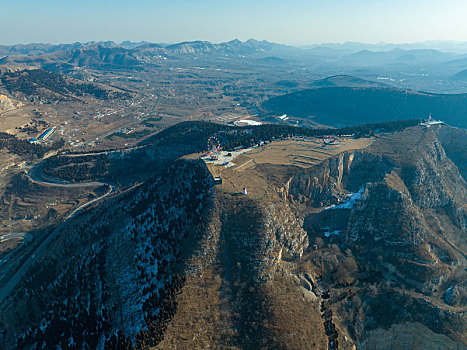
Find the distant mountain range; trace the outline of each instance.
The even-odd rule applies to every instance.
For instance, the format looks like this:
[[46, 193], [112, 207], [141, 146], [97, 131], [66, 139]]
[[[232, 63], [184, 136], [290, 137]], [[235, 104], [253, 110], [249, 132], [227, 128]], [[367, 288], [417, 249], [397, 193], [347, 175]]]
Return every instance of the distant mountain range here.
[[86, 50], [98, 47], [114, 50], [122, 49], [133, 50], [140, 52], [156, 51], [160, 53], [183, 54], [199, 54], [205, 52], [226, 52], [237, 53], [270, 52], [278, 49], [287, 50], [301, 50], [301, 49], [279, 44], [272, 43], [267, 41], [259, 41], [252, 39], [242, 42], [236, 39], [231, 41], [217, 44], [214, 44], [207, 41], [199, 41], [183, 42], [172, 44], [151, 43], [142, 41], [138, 43], [127, 41], [118, 44], [112, 41], [89, 42], [83, 43], [78, 42], [70, 44], [60, 44], [56, 45], [39, 43], [11, 45], [11, 46], [0, 45], [0, 55], [7, 56], [25, 55], [34, 56], [48, 54], [60, 51]]
[[339, 75], [343, 74], [359, 76], [363, 78], [375, 79], [380, 76], [394, 86], [418, 90], [447, 93], [467, 92], [464, 82], [467, 68], [467, 43], [431, 42], [416, 44], [363, 44], [359, 43], [325, 44], [308, 47], [296, 47], [251, 39], [246, 41], [234, 40], [217, 44], [206, 41], [192, 41], [173, 44], [124, 41], [120, 44], [110, 41], [63, 44], [54, 45], [40, 43], [21, 45], [0, 46], [0, 65], [9, 65], [32, 66], [63, 74], [72, 74], [78, 77], [85, 78], [84, 70], [141, 70], [150, 65], [158, 67], [163, 61], [176, 62], [181, 59], [189, 62], [192, 58], [205, 60], [207, 65], [216, 60], [227, 66], [234, 61], [236, 65], [265, 65], [271, 67], [286, 65], [292, 71], [308, 70], [319, 76]]
[[396, 46], [392, 44], [372, 45], [355, 43], [329, 44], [302, 48], [251, 39], [244, 42], [236, 39], [231, 41], [216, 44], [205, 41], [195, 41], [172, 44], [163, 44], [125, 41], [119, 44], [112, 41], [108, 41], [51, 45], [39, 43], [22, 45], [0, 46], [0, 56], [4, 56], [0, 64], [43, 64], [49, 61], [62, 61], [75, 65], [94, 65], [98, 62], [105, 64], [121, 66], [133, 66], [143, 62], [147, 63], [155, 55], [241, 55], [259, 58], [271, 57], [277, 60], [284, 59], [291, 59], [311, 63], [335, 63], [347, 65], [375, 65], [380, 66], [390, 64], [420, 65], [449, 63], [449, 66], [461, 70], [467, 68], [467, 45], [458, 44], [456, 52], [450, 51], [445, 52], [431, 48], [413, 45], [404, 45]]
[[425, 49], [405, 50], [398, 48], [396, 48], [389, 51], [374, 51], [364, 50], [353, 53], [343, 58], [343, 61], [350, 64], [359, 64], [382, 65], [390, 63], [415, 64], [421, 63], [428, 64], [436, 64], [451, 61], [457, 56], [451, 53], [446, 53], [431, 49]]
[[117, 68], [134, 69], [143, 64], [154, 63], [156, 58], [162, 56], [171, 57], [189, 55], [217, 55], [238, 56], [247, 55], [255, 58], [268, 59], [263, 62], [273, 64], [284, 60], [273, 55], [277, 54], [290, 57], [290, 53], [302, 51], [300, 49], [264, 41], [249, 40], [245, 42], [234, 40], [233, 41], [217, 44], [204, 41], [183, 42], [171, 45], [157, 44], [143, 42], [137, 43], [125, 42], [118, 44], [111, 42], [98, 42], [66, 44], [60, 45], [39, 44], [0, 46], [0, 55], [5, 55], [0, 60], [0, 64], [36, 66], [53, 71], [68, 72], [78, 67], [101, 69], [109, 68], [113, 69]]
[[100, 69], [120, 67], [131, 68], [140, 64], [139, 60], [132, 55], [130, 50], [120, 47], [116, 47], [97, 45], [90, 45], [68, 49], [70, 50], [56, 50], [41, 54], [33, 55], [11, 55], [0, 59], [0, 64], [13, 65], [24, 65], [40, 67], [52, 71], [69, 72], [76, 68], [83, 67]]
[[454, 76], [453, 74], [453, 79], [460, 80], [458, 81], [463, 81], [467, 82], [467, 69], [465, 70], [464, 70], [455, 74]]
[[389, 87], [386, 84], [367, 80], [361, 79], [357, 77], [346, 75], [335, 75], [327, 78], [315, 81], [308, 85], [313, 88], [334, 87], [358, 87], [362, 88], [377, 87]]
[[451, 41], [435, 40], [433, 41], [427, 41], [411, 43], [401, 43], [397, 44], [393, 43], [379, 43], [373, 44], [357, 42], [331, 43], [327, 43], [311, 45], [301, 46], [302, 48], [311, 49], [326, 48], [338, 50], [359, 51], [363, 50], [380, 51], [390, 51], [397, 48], [405, 50], [430, 49], [440, 50], [440, 51], [456, 53], [465, 53], [467, 50], [467, 42]]
[[316, 52], [329, 50], [335, 52], [340, 51], [348, 54], [362, 51], [387, 52], [399, 49], [404, 51], [417, 50], [435, 50], [450, 53], [467, 53], [467, 42], [445, 41], [429, 41], [413, 43], [402, 43], [398, 44], [390, 43], [385, 43], [371, 44], [358, 42], [328, 43], [300, 46], [294, 47], [294, 46], [278, 44], [266, 41], [259, 41], [254, 39], [250, 39], [244, 42], [236, 39], [230, 41], [217, 44], [211, 43], [207, 41], [198, 41], [174, 43], [153, 43], [145, 41], [135, 42], [127, 40], [120, 43], [112, 41], [97, 41], [53, 44], [41, 43], [37, 43], [6, 45], [0, 45], [0, 55], [7, 55], [24, 54], [31, 55], [49, 53], [61, 50], [70, 50], [89, 46], [120, 47], [128, 49], [133, 49], [141, 46], [156, 45], [160, 47], [199, 46], [200, 43], [207, 47], [240, 47], [240, 46], [257, 48], [260, 46], [264, 49], [270, 48], [276, 46], [292, 48], [304, 50], [312, 50]]

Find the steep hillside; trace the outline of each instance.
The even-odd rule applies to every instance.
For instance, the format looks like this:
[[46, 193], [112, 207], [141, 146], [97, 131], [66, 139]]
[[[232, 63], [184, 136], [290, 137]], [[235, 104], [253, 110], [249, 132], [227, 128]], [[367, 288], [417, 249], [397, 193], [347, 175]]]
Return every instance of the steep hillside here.
[[[116, 333], [121, 343], [125, 338], [140, 343], [156, 344], [174, 312], [174, 296], [183, 284], [183, 276], [176, 272], [180, 265], [181, 245], [184, 239], [192, 240], [194, 247], [198, 238], [202, 233], [202, 214], [208, 205], [210, 181], [204, 168], [198, 164], [179, 162], [171, 167], [164, 175], [128, 192], [121, 197], [90, 211], [63, 230], [61, 238], [50, 247], [48, 255], [31, 271], [23, 282], [24, 289], [17, 290], [15, 307], [3, 310], [11, 313], [10, 323], [4, 324], [10, 336], [11, 347], [25, 348], [44, 341], [50, 346], [73, 344], [81, 348], [85, 344], [91, 348], [101, 347], [106, 343], [111, 349]], [[12, 337], [11, 331], [12, 327], [24, 334], [23, 338]], [[44, 305], [37, 309], [31, 305]], [[184, 253], [189, 255], [191, 247]]]
[[313, 88], [332, 87], [356, 87], [365, 88], [376, 87], [378, 88], [387, 87], [387, 85], [382, 83], [370, 81], [351, 76], [345, 75], [338, 75], [334, 76], [328, 77], [327, 78], [315, 81], [308, 85]]
[[[172, 162], [155, 177], [128, 188], [70, 220], [61, 230], [44, 255], [2, 304], [0, 341], [9, 348], [34, 349], [38, 343], [50, 348], [143, 349], [362, 349], [385, 348], [412, 349], [418, 346], [424, 349], [466, 349], [467, 259], [467, 185], [456, 166], [462, 159], [451, 161], [449, 149], [465, 146], [464, 137], [449, 143], [458, 130], [445, 126], [427, 128], [416, 126], [369, 140], [358, 147], [329, 153], [312, 136], [286, 140], [291, 143], [312, 144], [325, 158], [311, 166], [260, 163], [258, 154], [275, 144], [285, 145], [284, 140], [260, 146], [235, 158], [229, 167], [217, 166], [223, 183], [215, 185], [211, 173], [215, 165], [197, 159], [193, 154]], [[183, 123], [156, 136], [143, 152], [148, 156], [168, 142], [181, 153], [197, 151], [201, 140], [188, 147], [192, 139], [202, 139], [211, 133], [223, 134], [226, 142], [269, 129], [239, 129], [235, 131], [211, 123]], [[302, 148], [301, 157], [312, 157]], [[248, 189], [248, 195], [241, 195], [243, 187]]]
[[16, 109], [17, 108], [15, 105], [15, 101], [13, 101], [5, 95], [1, 94], [0, 95], [0, 113], [1, 113]]
[[23, 100], [37, 100], [43, 102], [69, 99], [75, 100], [85, 96], [103, 100], [111, 98], [129, 96], [127, 93], [115, 88], [111, 88], [101, 84], [89, 83], [66, 77], [60, 74], [54, 73], [41, 69], [17, 69], [13, 70], [4, 70], [0, 75], [0, 89], [4, 89], [11, 95]]
[[445, 127], [438, 130], [437, 136], [439, 140], [442, 144], [445, 150], [447, 155], [456, 165], [464, 179], [467, 181], [467, 130], [459, 129], [457, 128]]
[[372, 122], [377, 122], [418, 118], [426, 118], [431, 112], [434, 118], [442, 120], [451, 125], [467, 129], [467, 94], [451, 95], [440, 95], [388, 88], [325, 87], [317, 89], [306, 90], [272, 98], [263, 103], [264, 108], [278, 115], [285, 114], [303, 118], [313, 118], [316, 122], [327, 125], [355, 125]]
[[123, 48], [111, 48], [98, 45], [78, 49], [71, 51], [68, 57], [66, 57], [66, 63], [79, 67], [99, 68], [99, 69], [123, 67], [129, 69], [134, 68], [140, 65], [140, 62], [132, 55], [131, 51]]
[[[317, 248], [324, 243], [335, 244], [357, 258], [360, 273], [352, 274], [334, 267], [335, 272], [323, 270], [322, 277], [334, 292], [332, 308], [357, 342], [364, 339], [366, 344], [379, 344], [377, 337], [381, 330], [374, 332], [370, 330], [388, 327], [406, 322], [420, 322], [432, 332], [448, 335], [460, 341], [465, 335], [466, 322], [462, 314], [466, 309], [466, 249], [467, 187], [454, 163], [449, 160], [436, 136], [437, 130], [417, 128], [378, 140], [365, 152], [352, 152], [343, 154], [315, 168], [294, 175], [285, 185], [283, 194], [301, 208], [312, 207], [317, 208], [306, 216], [304, 225]], [[373, 269], [372, 276], [362, 278], [362, 266]], [[392, 330], [395, 339], [405, 331], [397, 327]], [[360, 324], [358, 313], [364, 313], [367, 320]], [[400, 344], [406, 342], [404, 349], [412, 348], [408, 342], [400, 340]], [[410, 310], [404, 310], [407, 302], [411, 304]], [[449, 343], [455, 348], [462, 345]]]

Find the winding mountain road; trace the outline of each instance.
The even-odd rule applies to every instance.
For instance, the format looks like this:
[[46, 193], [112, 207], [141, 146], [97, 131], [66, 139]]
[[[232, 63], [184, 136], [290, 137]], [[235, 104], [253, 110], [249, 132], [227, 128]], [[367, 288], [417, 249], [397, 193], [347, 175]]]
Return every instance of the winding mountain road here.
[[30, 241], [33, 238], [31, 234], [26, 232], [19, 232], [15, 233], [11, 233], [5, 234], [0, 235], [0, 243], [9, 239], [14, 238], [20, 238], [24, 240], [26, 242]]
[[27, 175], [32, 182], [38, 183], [46, 186], [65, 187], [71, 188], [82, 187], [99, 186], [106, 185], [106, 183], [93, 181], [94, 182], [71, 183], [61, 179], [52, 177], [45, 175], [42, 171], [43, 162], [36, 165], [30, 169]]
[[[106, 197], [116, 190], [116, 186], [109, 183], [99, 182], [69, 183], [59, 179], [47, 177], [42, 173], [41, 168], [43, 164], [41, 162], [35, 166], [29, 171], [28, 175], [31, 181], [48, 186], [67, 187], [71, 188], [76, 187], [101, 186], [104, 185], [109, 186], [109, 190], [104, 194], [76, 208], [70, 213], [64, 219], [47, 237], [35, 250], [31, 252], [29, 257], [5, 285], [0, 288], [0, 304], [9, 295], [29, 269], [36, 261], [44, 255], [50, 242], [52, 242], [57, 236], [61, 229], [67, 222], [70, 219], [76, 215], [86, 207]], [[25, 239], [27, 233], [12, 233], [4, 235], [4, 237], [9, 236], [9, 238], [20, 235]]]

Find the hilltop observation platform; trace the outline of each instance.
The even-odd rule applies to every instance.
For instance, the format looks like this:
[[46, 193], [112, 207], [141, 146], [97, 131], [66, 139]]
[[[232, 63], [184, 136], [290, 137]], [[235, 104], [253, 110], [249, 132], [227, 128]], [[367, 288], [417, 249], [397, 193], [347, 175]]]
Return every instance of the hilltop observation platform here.
[[213, 177], [216, 184], [221, 184], [222, 180], [220, 170], [223, 169], [235, 166], [237, 164], [231, 161], [237, 158], [242, 154], [246, 153], [258, 148], [258, 145], [249, 148], [239, 149], [231, 152], [227, 151], [220, 151], [216, 158], [211, 154], [207, 154], [200, 157], [206, 164]]
[[430, 127], [434, 125], [445, 125], [445, 122], [440, 120], [435, 120], [431, 119], [431, 115], [429, 119], [422, 122], [419, 125], [427, 127]]
[[376, 137], [364, 138], [356, 138], [350, 136], [306, 137], [297, 136], [293, 137], [275, 140], [271, 142], [262, 142], [258, 145], [248, 148], [239, 148], [232, 151], [226, 151], [222, 150], [218, 154], [206, 153], [202, 155], [196, 155], [196, 158], [203, 160], [213, 177], [216, 184], [221, 184], [224, 177], [228, 177], [235, 173], [248, 171], [259, 164], [265, 164], [290, 166], [294, 166], [300, 168], [308, 168], [316, 165], [327, 159], [345, 151], [363, 149], [369, 146], [375, 141]]
[[215, 158], [211, 154], [207, 154], [201, 157], [200, 157], [204, 162], [208, 164], [222, 166], [226, 167], [230, 167], [236, 165], [232, 161], [240, 155], [251, 151], [259, 147], [258, 145], [248, 148], [241, 148], [230, 152], [228, 151], [221, 151]]

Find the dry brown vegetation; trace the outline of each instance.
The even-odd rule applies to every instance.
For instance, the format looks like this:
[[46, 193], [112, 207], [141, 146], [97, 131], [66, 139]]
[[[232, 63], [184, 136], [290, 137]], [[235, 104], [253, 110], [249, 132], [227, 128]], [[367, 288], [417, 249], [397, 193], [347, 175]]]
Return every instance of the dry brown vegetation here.
[[275, 142], [246, 153], [247, 156], [254, 160], [255, 164], [262, 164], [264, 163], [276, 165], [291, 165], [304, 168], [315, 165], [341, 152], [350, 150], [363, 149], [373, 142], [373, 138], [362, 138], [358, 139], [348, 138], [337, 138], [337, 145], [324, 145], [323, 139], [316, 139], [306, 139], [284, 140]]

